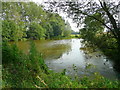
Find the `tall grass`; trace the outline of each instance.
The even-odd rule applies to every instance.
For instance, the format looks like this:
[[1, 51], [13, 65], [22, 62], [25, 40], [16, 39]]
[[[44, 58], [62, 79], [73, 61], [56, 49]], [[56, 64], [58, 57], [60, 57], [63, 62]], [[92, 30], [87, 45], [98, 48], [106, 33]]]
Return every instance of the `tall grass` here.
[[92, 79], [90, 79], [90, 77], [79, 78], [79, 77], [74, 80], [73, 80], [68, 76], [65, 75], [65, 71], [64, 71], [61, 73], [56, 73], [52, 71], [48, 70], [48, 69], [40, 53], [38, 53], [35, 47], [35, 45], [31, 40], [30, 44], [31, 46], [29, 52], [29, 53], [30, 54], [26, 55], [19, 50], [16, 45], [17, 44], [11, 45], [10, 45], [7, 43], [3, 43], [2, 51], [3, 57], [2, 56], [3, 63], [2, 74], [2, 87], [5, 88], [118, 88], [119, 82], [117, 81], [111, 81], [107, 79], [106, 79], [98, 74], [95, 74], [94, 78]]
[[37, 53], [37, 51], [36, 51], [34, 43], [30, 42], [31, 45], [29, 54], [27, 55], [26, 55], [19, 51], [19, 50], [16, 45], [17, 44], [11, 45], [9, 45], [6, 43], [3, 44], [3, 53], [2, 51], [3, 58], [2, 56], [3, 64], [3, 87], [9, 88], [12, 87], [16, 87], [20, 88], [24, 87], [25, 88], [30, 87], [32, 87], [30, 88], [35, 87], [36, 84], [39, 83], [39, 80], [36, 80], [37, 75], [40, 75], [41, 71], [42, 73], [44, 68], [44, 72], [47, 68], [46, 65], [44, 63], [43, 59], [41, 58], [41, 54]]

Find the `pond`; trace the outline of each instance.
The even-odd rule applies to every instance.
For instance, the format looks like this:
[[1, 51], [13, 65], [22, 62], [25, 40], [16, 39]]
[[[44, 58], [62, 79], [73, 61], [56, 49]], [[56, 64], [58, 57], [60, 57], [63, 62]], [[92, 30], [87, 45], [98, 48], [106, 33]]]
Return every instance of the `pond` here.
[[[96, 50], [96, 51], [91, 53], [87, 53], [86, 51], [82, 49], [85, 46], [83, 45], [85, 44], [81, 43], [82, 39], [66, 39], [62, 40], [36, 40], [34, 41], [36, 45], [37, 50], [43, 54], [43, 59], [44, 57], [45, 62], [49, 68], [49, 69], [54, 71], [57, 72], [62, 72], [65, 68], [66, 70], [66, 75], [72, 76], [72, 77], [76, 75], [79, 77], [81, 77], [85, 75], [91, 75], [96, 72], [98, 72], [105, 77], [109, 79], [114, 80], [118, 79], [118, 72], [113, 68], [114, 62], [113, 62], [110, 60], [99, 51], [101, 50]], [[29, 51], [29, 42], [27, 41], [21, 41], [17, 43], [18, 47], [22, 50], [23, 50], [23, 52], [27, 54]]]

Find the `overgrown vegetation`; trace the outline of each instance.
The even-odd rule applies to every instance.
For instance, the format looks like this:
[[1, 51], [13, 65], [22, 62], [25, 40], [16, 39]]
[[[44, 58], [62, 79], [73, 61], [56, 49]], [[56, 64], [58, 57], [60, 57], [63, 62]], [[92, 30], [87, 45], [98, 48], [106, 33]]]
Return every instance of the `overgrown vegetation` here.
[[2, 2], [2, 36], [3, 41], [14, 41], [30, 39], [36, 40], [45, 39], [51, 39], [53, 38], [70, 36], [71, 32], [71, 28], [68, 22], [65, 22], [61, 16], [58, 16], [60, 15], [56, 13], [52, 13], [48, 11], [46, 11], [44, 10], [42, 5], [39, 5], [33, 2]]
[[[114, 66], [115, 70], [119, 72], [120, 70], [119, 66], [120, 64], [120, 60], [119, 56], [120, 54], [120, 50], [118, 49], [119, 47], [117, 41], [111, 33], [111, 32], [106, 31], [105, 33], [103, 26], [98, 21], [93, 19], [94, 18], [86, 17], [84, 21], [85, 25], [86, 26], [82, 29], [80, 29], [80, 32], [81, 38], [85, 39], [83, 41], [86, 45], [86, 46], [90, 47], [94, 47], [95, 50], [96, 46], [98, 48], [102, 51], [103, 51], [103, 53], [114, 61]], [[102, 17], [98, 14], [94, 14], [96, 15], [92, 15], [97, 18], [101, 18], [102, 21]]]
[[73, 80], [68, 76], [65, 75], [65, 70], [61, 73], [56, 73], [48, 69], [42, 58], [41, 54], [36, 51], [35, 46], [33, 42], [30, 42], [31, 48], [30, 46], [30, 51], [28, 55], [26, 55], [19, 50], [15, 44], [13, 45], [8, 45], [7, 43], [3, 43], [3, 49], [2, 51], [3, 55], [2, 59], [3, 57], [2, 74], [3, 72], [2, 79], [2, 88], [118, 88], [119, 82], [117, 81], [111, 81], [107, 79], [106, 79], [100, 75], [96, 73], [95, 72], [95, 76], [88, 77], [78, 78], [77, 76], [75, 80]]
[[[68, 22], [64, 23], [66, 22], [56, 13], [52, 13], [43, 9], [43, 6], [36, 4], [32, 2], [2, 2], [2, 32], [3, 43], [2, 50], [2, 81], [2, 87], [5, 88], [119, 88], [119, 81], [111, 81], [107, 79], [96, 73], [95, 74], [94, 76], [88, 77], [86, 76], [82, 78], [77, 77], [73, 80], [68, 76], [65, 75], [65, 71], [64, 69], [62, 73], [56, 73], [48, 69], [48, 68], [44, 62], [41, 53], [38, 53], [35, 47], [35, 44], [31, 41], [30, 44], [31, 46], [28, 54], [27, 55], [21, 52], [18, 48], [16, 44], [12, 45], [8, 45], [8, 41], [15, 41], [33, 39], [31, 40], [49, 39], [57, 39], [73, 37], [81, 37], [91, 45], [95, 45], [102, 49], [105, 53], [107, 56], [107, 54], [116, 58], [118, 52], [117, 48], [116, 39], [107, 37], [107, 34], [103, 33], [103, 28], [100, 23], [95, 20], [93, 20], [87, 16], [85, 21], [86, 27], [82, 30], [81, 31], [81, 36], [76, 35], [74, 36], [70, 36], [71, 32], [71, 28]], [[100, 13], [96, 13], [91, 16], [101, 19], [101, 21], [104, 21]], [[103, 42], [100, 44], [98, 43]], [[113, 34], [108, 34], [111, 35]], [[113, 54], [110, 53], [112, 52]]]

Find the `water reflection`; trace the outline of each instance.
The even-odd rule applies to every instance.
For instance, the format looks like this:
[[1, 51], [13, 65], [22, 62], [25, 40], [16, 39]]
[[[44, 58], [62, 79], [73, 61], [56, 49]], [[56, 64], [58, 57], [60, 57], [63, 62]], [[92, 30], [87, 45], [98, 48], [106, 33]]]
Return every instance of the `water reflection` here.
[[[112, 80], [117, 79], [118, 75], [115, 71], [113, 67], [114, 63], [111, 61], [98, 50], [94, 50], [96, 51], [92, 53], [89, 53], [90, 49], [85, 51], [86, 50], [81, 50], [84, 45], [84, 44], [81, 43], [82, 39], [68, 39], [64, 40], [40, 40], [42, 41], [36, 40], [34, 41], [36, 46], [37, 50], [42, 53], [45, 60], [45, 62], [48, 66], [50, 70], [51, 69], [55, 71], [56, 72], [60, 72], [64, 70], [62, 69], [66, 69], [66, 74], [71, 76], [75, 76], [76, 75], [82, 77], [80, 76], [87, 74], [85, 75], [90, 75], [94, 73], [94, 72], [98, 72], [104, 76]], [[17, 44], [19, 48], [25, 52], [27, 54], [29, 51], [29, 42], [18, 42]]]
[[[113, 80], [116, 79], [117, 79], [117, 75], [113, 68], [113, 62], [110, 61], [106, 59], [106, 57], [99, 51], [93, 53], [89, 53], [89, 54], [85, 52], [82, 50], [79, 49], [84, 46], [83, 45], [81, 42], [83, 40], [77, 39], [73, 39], [70, 41], [71, 45], [71, 50], [68, 51], [70, 52], [67, 52], [63, 53], [61, 57], [57, 59], [54, 58], [53, 60], [46, 59], [46, 63], [49, 67], [51, 69], [57, 72], [61, 72], [64, 69], [68, 70], [66, 72], [67, 75], [74, 76], [76, 75], [81, 76], [87, 74], [85, 75], [90, 75], [94, 73], [94, 72], [98, 72], [104, 76], [108, 78]], [[85, 68], [89, 66], [90, 66], [92, 67], [88, 69]], [[75, 65], [75, 69], [74, 67]]]
[[[46, 59], [52, 60], [53, 59], [57, 59], [61, 57], [63, 53], [69, 53], [69, 52], [71, 48], [71, 40], [35, 40], [34, 42], [36, 46], [37, 51], [43, 54], [43, 58]], [[30, 50], [29, 51], [30, 47], [30, 44], [29, 46], [30, 42], [28, 41], [19, 41], [21, 42], [17, 42], [17, 46], [24, 52], [22, 53], [28, 54]], [[13, 41], [12, 43], [14, 43]]]

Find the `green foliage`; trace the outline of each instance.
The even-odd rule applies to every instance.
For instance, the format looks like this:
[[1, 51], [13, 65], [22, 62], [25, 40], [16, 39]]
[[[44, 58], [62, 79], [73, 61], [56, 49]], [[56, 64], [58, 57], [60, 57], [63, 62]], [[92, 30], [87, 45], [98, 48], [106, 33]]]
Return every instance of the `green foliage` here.
[[[115, 64], [114, 66], [117, 71], [119, 72], [120, 66], [119, 68], [120, 59], [118, 58], [120, 55], [120, 51], [118, 43], [118, 40], [112, 36], [114, 35], [111, 34], [111, 32], [104, 32], [103, 29], [102, 25], [97, 21], [94, 21], [96, 20], [89, 18], [91, 17], [86, 17], [84, 23], [85, 21], [85, 28], [84, 28], [80, 30], [81, 38], [85, 39], [83, 40], [86, 45], [92, 47], [96, 47], [100, 49], [102, 51], [103, 51], [104, 54], [110, 58], [111, 61], [112, 59]], [[101, 14], [100, 16], [97, 12], [95, 15], [96, 18], [98, 18], [103, 21], [102, 18], [101, 16], [100, 18]]]
[[[103, 28], [102, 24], [98, 21], [97, 21], [90, 17], [86, 17], [84, 21], [85, 25], [83, 29], [80, 30], [81, 37], [87, 41], [90, 42], [88, 41], [93, 41], [94, 43], [94, 41], [99, 34], [103, 33], [104, 28]], [[100, 13], [95, 13], [97, 14], [91, 15], [99, 19], [101, 19], [102, 22], [103, 20]]]
[[[38, 5], [32, 2], [28, 3], [20, 2], [3, 2], [2, 5], [3, 12], [2, 13], [3, 15], [2, 20], [3, 24], [2, 25], [3, 29], [3, 33], [2, 35], [4, 43], [3, 44], [2, 49], [2, 53], [3, 57], [2, 58], [3, 62], [2, 69], [2, 74], [3, 88], [54, 88], [118, 88], [118, 81], [110, 81], [98, 75], [95, 76], [95, 79], [91, 80], [91, 79], [86, 77], [82, 79], [78, 80], [77, 79], [73, 80], [69, 77], [65, 75], [65, 70], [61, 73], [53, 73], [55, 72], [49, 70], [44, 61], [42, 58], [41, 54], [36, 51], [35, 44], [32, 42], [30, 42], [31, 47], [30, 48], [28, 55], [27, 55], [23, 53], [17, 48], [16, 44], [12, 45], [10, 45], [5, 41], [14, 41], [21, 40], [25, 38], [40, 39], [44, 38], [44, 37], [48, 39], [54, 38], [58, 38], [59, 39], [63, 36], [67, 36], [71, 33], [67, 31], [71, 30], [69, 26], [70, 25], [66, 26], [64, 21], [59, 15], [44, 11], [41, 6]], [[95, 31], [90, 34], [92, 36], [96, 35], [98, 27], [94, 28], [92, 24], [88, 22], [86, 22], [87, 26], [86, 25], [86, 30], [90, 30], [94, 29]], [[92, 21], [93, 24], [96, 25], [96, 22], [88, 18], [89, 21]], [[107, 42], [111, 43], [109, 40], [105, 42]], [[85, 35], [89, 34], [87, 33], [85, 32]], [[96, 37], [100, 39], [98, 36], [94, 36]], [[100, 15], [96, 15], [96, 17], [98, 16]], [[97, 43], [97, 41], [95, 38], [94, 41], [95, 39]], [[98, 29], [101, 30], [101, 29], [102, 28]], [[106, 44], [107, 43], [103, 44], [106, 45]], [[111, 46], [111, 44], [108, 45]]]
[[52, 38], [53, 36], [53, 29], [51, 25], [50, 24], [49, 22], [48, 24], [44, 24], [43, 27], [43, 29], [44, 27], [46, 31], [45, 34], [45, 38], [48, 39]]
[[64, 32], [64, 36], [68, 37], [69, 36], [71, 35], [71, 31], [69, 30], [64, 30], [63, 34]]
[[92, 75], [91, 77], [92, 78], [90, 78], [86, 76], [84, 76], [84, 77], [79, 80], [81, 80], [81, 84], [84, 85], [84, 84], [87, 85], [87, 88], [92, 88], [90, 87], [95, 88], [118, 88], [119, 86], [118, 87], [119, 83], [118, 81], [111, 81], [105, 78], [98, 73], [94, 73], [93, 77]]
[[2, 63], [5, 64], [9, 64], [10, 63], [17, 62], [16, 59], [17, 61], [19, 57], [18, 56], [19, 52], [17, 46], [15, 45], [11, 46], [7, 44], [9, 43], [6, 42], [4, 43], [3, 44], [2, 50], [3, 48], [2, 53], [2, 60], [3, 58]]
[[26, 55], [19, 51], [16, 45], [8, 45], [7, 43], [3, 43], [3, 57], [2, 74], [2, 87], [5, 88], [118, 88], [119, 82], [117, 81], [111, 81], [107, 79], [106, 79], [100, 75], [96, 73], [95, 74], [94, 76], [89, 77], [77, 78], [73, 80], [68, 76], [65, 75], [66, 70], [62, 70], [64, 71], [61, 73], [56, 73], [52, 71], [48, 70], [48, 69], [42, 58], [40, 53], [38, 53], [35, 47], [35, 45], [31, 40], [30, 45], [30, 50], [28, 55]]
[[6, 43], [5, 42], [3, 49], [3, 54], [2, 52], [3, 56], [3, 87], [9, 88], [13, 87], [13, 88], [17, 87], [18, 88], [26, 88], [30, 87], [32, 88], [36, 87], [34, 85], [38, 83], [39, 83], [36, 79], [37, 75], [41, 75], [40, 74], [43, 69], [45, 71], [47, 69], [45, 64], [44, 63], [43, 59], [41, 58], [41, 54], [37, 53], [35, 49], [35, 45], [32, 43], [31, 42], [31, 46], [30, 50], [29, 55], [25, 55], [19, 51], [17, 47], [16, 46], [16, 45], [11, 46]]
[[28, 39], [42, 39], [44, 38], [49, 39], [59, 36], [57, 37], [63, 36], [63, 31], [65, 36], [69, 35], [64, 33], [69, 33], [65, 31], [65, 26], [66, 28], [65, 22], [59, 15], [54, 13], [48, 12], [44, 10], [43, 10], [42, 6], [35, 4], [37, 3], [31, 2], [26, 2], [28, 3], [20, 2], [3, 2], [2, 5], [2, 16], [3, 14], [2, 21], [3, 33], [2, 38], [3, 36], [3, 41], [7, 40], [8, 41], [24, 40], [25, 38]]
[[63, 32], [63, 36], [67, 36], [66, 37], [70, 36], [72, 31], [71, 28], [70, 24], [67, 22], [66, 23], [65, 30]]
[[50, 23], [53, 29], [53, 35], [56, 36], [60, 36], [62, 33], [61, 28], [59, 24], [60, 23], [58, 23], [55, 21], [51, 21]]
[[28, 31], [27, 32], [27, 38], [38, 39], [39, 40], [43, 38], [44, 38], [45, 34], [44, 36], [45, 29], [43, 28], [42, 27], [42, 26], [38, 24], [33, 22], [34, 23], [31, 23]]
[[22, 39], [22, 38], [24, 35], [22, 31], [22, 29], [20, 32], [19, 27], [13, 20], [4, 20], [2, 23], [2, 33], [3, 41], [7, 41], [5, 40], [10, 41], [8, 40], [16, 41], [20, 39]]

